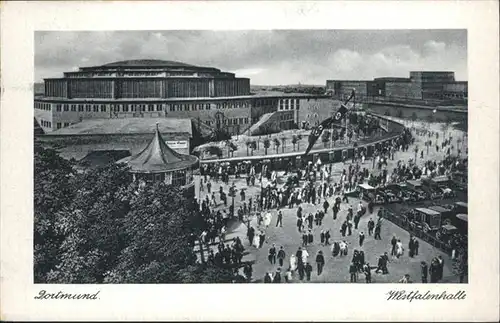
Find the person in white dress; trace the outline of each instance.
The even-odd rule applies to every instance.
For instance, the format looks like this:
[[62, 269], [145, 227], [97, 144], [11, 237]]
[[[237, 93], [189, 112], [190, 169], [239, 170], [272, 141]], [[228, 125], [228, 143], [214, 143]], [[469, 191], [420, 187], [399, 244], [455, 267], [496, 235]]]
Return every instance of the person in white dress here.
[[293, 273], [297, 268], [297, 259], [295, 255], [293, 253], [290, 257], [290, 269]]
[[398, 258], [403, 255], [404, 251], [403, 245], [401, 241], [399, 239], [396, 244], [396, 257]]
[[306, 264], [309, 256], [309, 254], [305, 248], [304, 248], [302, 252], [302, 261], [305, 265]]

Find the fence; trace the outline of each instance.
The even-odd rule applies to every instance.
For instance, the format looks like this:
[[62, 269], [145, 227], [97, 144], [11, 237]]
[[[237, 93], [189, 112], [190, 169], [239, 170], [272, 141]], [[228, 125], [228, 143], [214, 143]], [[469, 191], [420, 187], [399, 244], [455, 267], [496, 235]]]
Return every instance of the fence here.
[[411, 225], [407, 220], [388, 210], [383, 207], [382, 217], [387, 219], [413, 235], [425, 241], [435, 247], [440, 249], [449, 255], [452, 253], [452, 248], [442, 242], [438, 240], [433, 236], [416, 227]]

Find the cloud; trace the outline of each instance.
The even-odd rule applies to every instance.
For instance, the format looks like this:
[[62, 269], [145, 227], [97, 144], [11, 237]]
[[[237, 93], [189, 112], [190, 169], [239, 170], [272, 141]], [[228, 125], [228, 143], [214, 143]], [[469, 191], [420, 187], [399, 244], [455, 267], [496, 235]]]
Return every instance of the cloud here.
[[251, 77], [252, 84], [273, 84], [304, 83], [325, 84], [326, 79], [370, 79], [381, 76], [408, 76], [408, 71], [421, 69], [450, 70], [455, 71], [458, 79], [467, 79], [466, 30], [359, 30], [289, 30], [211, 31], [192, 30], [188, 31], [128, 31], [82, 32], [36, 32], [35, 37], [35, 77], [38, 81], [46, 77], [60, 77], [64, 71], [69, 71], [75, 66], [93, 66], [120, 60], [147, 58], [179, 61], [202, 66], [212, 66], [225, 71], [235, 71], [238, 76]]

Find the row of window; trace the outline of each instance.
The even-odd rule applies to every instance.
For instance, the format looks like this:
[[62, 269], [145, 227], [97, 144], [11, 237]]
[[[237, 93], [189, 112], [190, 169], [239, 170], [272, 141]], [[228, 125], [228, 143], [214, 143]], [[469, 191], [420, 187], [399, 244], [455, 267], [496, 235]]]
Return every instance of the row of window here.
[[63, 127], [67, 127], [71, 125], [73, 123], [65, 122], [63, 123], [59, 122], [57, 124], [56, 122], [56, 127], [57, 129], [61, 129]]
[[[111, 104], [113, 105], [105, 104], [55, 104], [55, 112], [66, 112], [70, 111], [75, 112], [109, 112], [110, 110], [116, 112], [153, 111], [163, 111], [164, 108], [170, 111], [186, 111], [211, 110], [211, 104], [207, 103], [195, 104], [187, 103], [185, 104]], [[217, 109], [246, 108], [250, 105], [246, 102], [229, 103], [226, 102], [222, 103], [218, 103], [213, 106]], [[35, 108], [38, 109], [51, 111], [52, 105], [48, 103], [41, 103], [35, 102]]]
[[[249, 118], [227, 118], [222, 120], [221, 124], [226, 125], [239, 125], [248, 124], [249, 122]], [[213, 126], [215, 123], [215, 121], [211, 120], [206, 120], [205, 123], [206, 124], [209, 126]]]
[[52, 127], [52, 123], [49, 121], [48, 121], [41, 119], [40, 121], [40, 125], [43, 127], [47, 128], [51, 128]]
[[300, 102], [299, 99], [282, 99], [281, 101], [280, 99], [279, 109], [282, 110], [295, 110], [295, 109], [299, 110], [300, 106]]

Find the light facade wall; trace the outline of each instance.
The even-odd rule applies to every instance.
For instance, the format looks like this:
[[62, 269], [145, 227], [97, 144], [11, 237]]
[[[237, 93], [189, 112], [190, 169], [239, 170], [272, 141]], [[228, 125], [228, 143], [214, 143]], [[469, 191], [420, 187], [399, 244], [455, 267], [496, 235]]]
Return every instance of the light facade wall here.
[[415, 82], [385, 82], [385, 96], [391, 98], [402, 98], [421, 99], [422, 96], [421, 92], [422, 90], [419, 84]]

